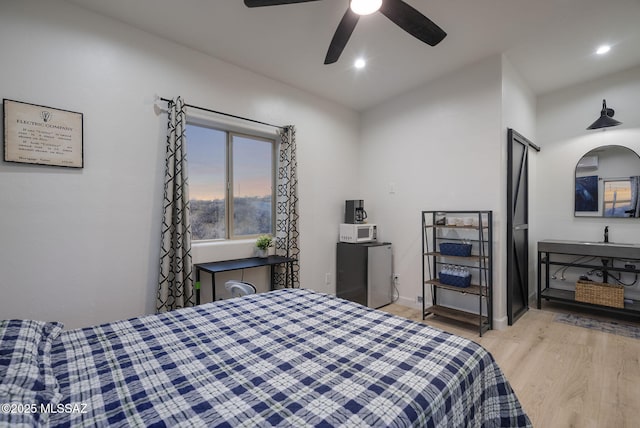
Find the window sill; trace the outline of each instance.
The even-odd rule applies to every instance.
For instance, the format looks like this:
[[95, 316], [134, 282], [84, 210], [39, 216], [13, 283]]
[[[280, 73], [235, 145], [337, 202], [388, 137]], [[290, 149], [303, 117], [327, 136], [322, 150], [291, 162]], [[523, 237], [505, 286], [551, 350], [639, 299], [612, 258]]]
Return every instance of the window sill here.
[[256, 238], [251, 239], [227, 240], [201, 241], [192, 243], [192, 255], [193, 263], [204, 263], [214, 261], [228, 260], [251, 257], [255, 256], [255, 246]]
[[250, 239], [228, 239], [212, 240], [192, 241], [192, 248], [195, 247], [221, 246], [236, 245], [255, 244], [256, 238]]

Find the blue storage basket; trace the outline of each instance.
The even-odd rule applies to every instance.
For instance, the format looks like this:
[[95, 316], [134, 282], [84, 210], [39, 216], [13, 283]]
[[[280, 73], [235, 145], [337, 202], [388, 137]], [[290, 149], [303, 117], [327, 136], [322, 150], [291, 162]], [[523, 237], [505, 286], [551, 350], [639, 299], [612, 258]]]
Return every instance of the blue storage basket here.
[[444, 284], [464, 288], [469, 287], [471, 283], [471, 275], [465, 276], [461, 276], [445, 274], [440, 271], [439, 278], [441, 283]]
[[471, 254], [472, 246], [471, 244], [451, 243], [440, 243], [440, 254], [446, 256], [454, 256], [469, 257]]

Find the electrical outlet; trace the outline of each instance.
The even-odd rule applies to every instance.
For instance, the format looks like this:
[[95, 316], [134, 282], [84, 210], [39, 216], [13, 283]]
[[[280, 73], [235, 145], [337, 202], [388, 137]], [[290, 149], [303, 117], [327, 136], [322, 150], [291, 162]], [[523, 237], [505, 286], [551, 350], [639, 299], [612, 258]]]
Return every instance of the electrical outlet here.
[[395, 284], [398, 284], [399, 282], [399, 274], [395, 273], [392, 275], [392, 279]]
[[421, 296], [416, 296], [416, 300], [418, 303], [422, 303], [423, 299], [423, 297]]
[[332, 280], [331, 275], [331, 273], [326, 273], [325, 276], [325, 283], [326, 285], [330, 285]]

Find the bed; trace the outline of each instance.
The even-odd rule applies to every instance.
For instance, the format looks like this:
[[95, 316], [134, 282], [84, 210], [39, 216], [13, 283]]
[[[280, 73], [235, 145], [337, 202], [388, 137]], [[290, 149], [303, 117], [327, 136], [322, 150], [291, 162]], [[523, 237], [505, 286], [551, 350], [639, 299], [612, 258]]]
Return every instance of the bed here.
[[63, 331], [61, 323], [26, 320], [0, 321], [0, 425], [73, 427], [80, 426], [155, 426], [258, 427], [266, 426], [421, 427], [509, 427], [532, 426], [514, 393], [492, 356], [475, 342], [408, 320], [321, 293], [300, 289], [286, 289], [210, 303], [157, 315], [150, 315], [88, 328]]

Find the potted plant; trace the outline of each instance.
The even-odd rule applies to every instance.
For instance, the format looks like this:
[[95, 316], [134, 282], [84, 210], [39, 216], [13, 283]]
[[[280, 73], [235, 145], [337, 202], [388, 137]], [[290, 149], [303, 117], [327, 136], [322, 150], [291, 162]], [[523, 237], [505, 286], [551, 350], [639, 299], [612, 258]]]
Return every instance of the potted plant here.
[[268, 253], [268, 248], [273, 245], [273, 237], [269, 235], [261, 235], [256, 239], [257, 255], [260, 257], [267, 257]]

